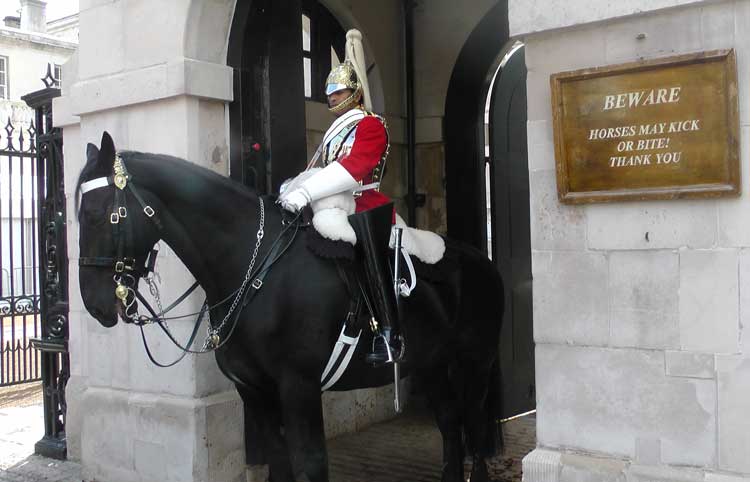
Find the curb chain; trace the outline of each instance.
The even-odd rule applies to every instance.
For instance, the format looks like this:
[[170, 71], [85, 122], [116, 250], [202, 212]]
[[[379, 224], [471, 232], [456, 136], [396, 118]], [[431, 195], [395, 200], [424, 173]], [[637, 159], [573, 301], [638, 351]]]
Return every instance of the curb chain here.
[[256, 242], [248, 268], [243, 281], [227, 313], [219, 325], [215, 328], [211, 328], [210, 322], [207, 331], [206, 338], [203, 345], [203, 350], [218, 348], [219, 343], [215, 341], [219, 339], [219, 334], [230, 318], [242, 298], [248, 283], [249, 283], [259, 250], [264, 234], [265, 217], [264, 200], [259, 196], [260, 206], [260, 219], [258, 232], [256, 234]]

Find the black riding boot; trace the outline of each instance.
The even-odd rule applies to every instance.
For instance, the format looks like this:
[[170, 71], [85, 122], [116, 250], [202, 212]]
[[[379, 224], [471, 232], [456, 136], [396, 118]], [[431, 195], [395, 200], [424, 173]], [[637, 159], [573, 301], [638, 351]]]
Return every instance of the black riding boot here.
[[402, 339], [398, 334], [398, 312], [391, 267], [389, 263], [389, 243], [392, 221], [393, 204], [389, 204], [349, 216], [349, 220], [357, 236], [357, 244], [367, 283], [366, 294], [372, 305], [379, 332], [375, 339], [372, 353], [368, 354], [366, 358], [369, 363], [381, 364], [400, 359], [403, 352]]

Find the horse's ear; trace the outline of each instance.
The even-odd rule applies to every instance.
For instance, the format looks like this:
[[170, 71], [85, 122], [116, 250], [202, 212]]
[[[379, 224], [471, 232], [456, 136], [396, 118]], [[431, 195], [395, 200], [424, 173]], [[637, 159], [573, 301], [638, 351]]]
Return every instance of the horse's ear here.
[[97, 159], [98, 158], [99, 150], [94, 144], [88, 142], [86, 151], [87, 155], [87, 161], [90, 162]]
[[115, 147], [112, 139], [108, 132], [104, 131], [101, 141], [101, 144], [98, 157], [99, 163], [103, 163], [108, 166], [110, 166], [114, 163], [115, 153]]

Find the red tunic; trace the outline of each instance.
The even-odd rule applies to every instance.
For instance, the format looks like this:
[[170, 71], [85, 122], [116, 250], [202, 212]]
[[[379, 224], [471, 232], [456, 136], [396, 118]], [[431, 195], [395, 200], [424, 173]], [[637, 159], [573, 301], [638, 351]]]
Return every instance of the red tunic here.
[[[368, 184], [372, 182], [372, 172], [378, 164], [387, 146], [387, 137], [385, 128], [379, 119], [373, 116], [366, 116], [357, 124], [354, 141], [350, 153], [338, 160], [355, 180]], [[389, 198], [382, 193], [373, 189], [362, 192], [362, 196], [356, 197], [356, 212], [365, 211], [392, 202]]]

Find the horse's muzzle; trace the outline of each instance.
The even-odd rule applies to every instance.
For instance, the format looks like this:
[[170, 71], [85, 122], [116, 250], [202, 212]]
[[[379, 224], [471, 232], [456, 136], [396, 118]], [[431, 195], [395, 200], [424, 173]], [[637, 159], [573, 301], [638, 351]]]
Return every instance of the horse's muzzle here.
[[117, 324], [117, 313], [116, 311], [110, 315], [106, 314], [101, 310], [97, 308], [86, 309], [92, 317], [96, 319], [99, 323], [105, 327], [110, 328]]

